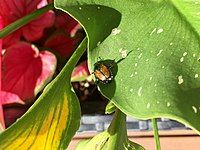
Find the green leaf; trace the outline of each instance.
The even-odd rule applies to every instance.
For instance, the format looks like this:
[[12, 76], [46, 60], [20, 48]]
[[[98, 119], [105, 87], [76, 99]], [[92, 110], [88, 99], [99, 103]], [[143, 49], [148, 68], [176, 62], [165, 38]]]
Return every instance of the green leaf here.
[[127, 137], [126, 120], [126, 115], [117, 109], [115, 113], [114, 117], [107, 131], [105, 131], [97, 135], [91, 139], [82, 141], [77, 144], [76, 150], [113, 150], [117, 149], [122, 150], [144, 150], [144, 148], [138, 144], [133, 142], [129, 141]]
[[71, 76], [72, 71], [76, 64], [86, 48], [87, 44], [87, 40], [84, 40], [80, 47], [78, 48], [63, 69], [57, 77], [45, 88], [43, 93], [25, 115], [10, 127], [2, 133], [0, 135], [0, 149], [12, 150], [15, 149], [65, 149], [69, 143], [71, 139], [79, 127], [80, 121], [80, 106], [76, 95], [72, 89], [70, 82]]
[[116, 107], [111, 101], [106, 105], [105, 114], [109, 114], [113, 113], [116, 109]]
[[[101, 92], [115, 104], [120, 110], [129, 115], [142, 119], [146, 119], [160, 117], [164, 117], [174, 119], [185, 124], [193, 129], [200, 135], [200, 53], [200, 38], [199, 34], [200, 28], [199, 24], [200, 20], [200, 15], [198, 15], [200, 8], [200, 4], [199, 0], [170, 0], [127, 0], [129, 1], [120, 0], [116, 1], [112, 0], [107, 1], [103, 0], [55, 0], [56, 7], [69, 12], [72, 16], [76, 17], [84, 27], [87, 33], [89, 40], [89, 62], [91, 70], [98, 57], [100, 57], [104, 60], [111, 59], [116, 61], [117, 69], [115, 76], [114, 81], [109, 84], [99, 84]], [[120, 14], [116, 16], [109, 14], [109, 9], [114, 10], [113, 13]], [[114, 23], [119, 26], [111, 33]], [[95, 48], [98, 40], [102, 42], [99, 46]], [[98, 10], [104, 10], [99, 14]]]

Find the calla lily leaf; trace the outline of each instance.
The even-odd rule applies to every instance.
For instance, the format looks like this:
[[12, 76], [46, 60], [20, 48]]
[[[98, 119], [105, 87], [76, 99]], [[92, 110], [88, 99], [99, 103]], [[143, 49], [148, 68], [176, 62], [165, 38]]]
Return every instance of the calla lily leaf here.
[[117, 106], [120, 110], [129, 115], [142, 119], [147, 119], [161, 117], [171, 118], [185, 124], [193, 129], [200, 135], [200, 61], [200, 37], [199, 33], [200, 29], [200, 14], [199, 16], [200, 5], [199, 0], [145, 0], [131, 0], [127, 1], [121, 0], [116, 1], [112, 0], [107, 1], [103, 0], [55, 0], [56, 7], [71, 14], [82, 24], [89, 38], [89, 66], [92, 71], [94, 66], [100, 56], [104, 60], [116, 60], [117, 70], [113, 81], [109, 84], [99, 84], [101, 92]]

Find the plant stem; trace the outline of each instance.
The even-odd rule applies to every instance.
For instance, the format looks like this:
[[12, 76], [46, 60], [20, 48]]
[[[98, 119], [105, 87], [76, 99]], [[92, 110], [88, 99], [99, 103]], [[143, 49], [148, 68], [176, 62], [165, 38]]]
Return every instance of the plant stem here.
[[[75, 51], [66, 64], [61, 71], [61, 72], [65, 72], [63, 73], [65, 77], [65, 75], [67, 75], [71, 76], [72, 72], [75, 67], [75, 66], [80, 58], [83, 54], [87, 48], [88, 41], [86, 36], [81, 43], [79, 45]], [[71, 78], [67, 78], [70, 80], [67, 82], [71, 82]]]
[[123, 132], [123, 133], [127, 131], [126, 126], [126, 115], [118, 109], [116, 109], [114, 115], [114, 116], [110, 125], [108, 129], [109, 132], [112, 136], [112, 134], [116, 134], [118, 132]]
[[156, 118], [153, 118], [152, 121], [152, 125], [154, 133], [154, 138], [156, 145], [156, 150], [161, 150], [160, 141], [158, 131], [157, 123]]
[[127, 143], [128, 139], [127, 135], [126, 120], [126, 115], [118, 109], [116, 109], [115, 112], [114, 116], [110, 125], [108, 129], [108, 133], [109, 133], [111, 137], [110, 138], [110, 143], [112, 143], [108, 145], [107, 149], [124, 149], [124, 143]]
[[54, 9], [54, 5], [52, 4], [50, 4], [46, 6], [39, 9], [34, 12], [27, 15], [21, 18], [10, 24], [4, 28], [0, 30], [0, 38], [3, 38], [15, 31], [28, 23], [40, 16], [46, 12], [52, 9]]

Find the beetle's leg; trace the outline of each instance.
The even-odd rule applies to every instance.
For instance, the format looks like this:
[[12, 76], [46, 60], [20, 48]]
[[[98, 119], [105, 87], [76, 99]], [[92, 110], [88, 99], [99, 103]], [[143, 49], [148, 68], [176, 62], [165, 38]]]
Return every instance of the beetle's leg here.
[[109, 63], [108, 68], [112, 68], [115, 64], [115, 62], [111, 62], [113, 63]]
[[99, 56], [97, 59], [97, 61], [103, 61], [103, 59]]

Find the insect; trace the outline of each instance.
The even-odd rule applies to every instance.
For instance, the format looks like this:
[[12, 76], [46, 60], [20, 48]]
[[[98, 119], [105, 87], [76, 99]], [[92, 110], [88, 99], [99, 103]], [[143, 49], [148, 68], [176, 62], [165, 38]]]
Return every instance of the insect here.
[[104, 61], [99, 61], [95, 63], [94, 66], [94, 72], [93, 72], [95, 76], [97, 83], [100, 81], [101, 82], [105, 84], [110, 83], [113, 79], [113, 75], [111, 69], [112, 66], [107, 65]]

